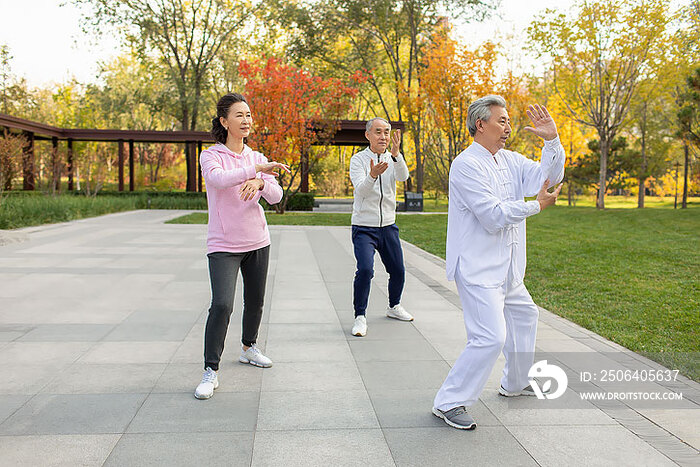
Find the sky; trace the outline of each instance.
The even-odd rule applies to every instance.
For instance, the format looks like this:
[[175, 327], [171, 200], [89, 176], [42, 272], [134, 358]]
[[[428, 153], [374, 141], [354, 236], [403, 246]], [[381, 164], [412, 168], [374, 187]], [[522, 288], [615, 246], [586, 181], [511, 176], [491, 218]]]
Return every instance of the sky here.
[[[0, 44], [8, 45], [13, 58], [10, 64], [13, 74], [26, 78], [30, 86], [47, 87], [53, 84], [66, 82], [72, 78], [84, 83], [98, 82], [99, 63], [107, 62], [122, 51], [116, 36], [103, 36], [97, 44], [93, 37], [83, 34], [80, 24], [81, 13], [79, 9], [67, 0], [0, 0]], [[568, 8], [574, 0], [502, 0], [499, 15], [482, 23], [466, 25], [457, 25], [455, 32], [462, 40], [469, 43], [495, 37], [499, 33], [513, 33], [524, 37], [527, 26], [537, 13], [545, 8]]]
[[81, 82], [96, 82], [99, 69], [99, 63], [119, 54], [120, 46], [117, 38], [110, 36], [102, 37], [100, 44], [95, 44], [94, 38], [83, 33], [80, 24], [81, 14], [79, 9], [65, 0], [0, 0], [0, 43], [8, 46], [13, 57], [10, 63], [13, 74], [26, 78], [31, 86], [43, 87], [55, 83], [62, 83], [74, 77]]

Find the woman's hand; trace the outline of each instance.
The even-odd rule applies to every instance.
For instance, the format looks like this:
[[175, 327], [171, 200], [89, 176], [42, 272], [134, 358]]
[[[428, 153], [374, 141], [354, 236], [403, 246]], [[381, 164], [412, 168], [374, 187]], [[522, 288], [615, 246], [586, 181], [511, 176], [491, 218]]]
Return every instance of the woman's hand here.
[[279, 176], [279, 174], [276, 170], [280, 169], [285, 171], [291, 173], [289, 166], [281, 163], [275, 162], [268, 162], [263, 164], [256, 164], [255, 169], [256, 173], [259, 172], [276, 176]]
[[262, 190], [264, 186], [264, 181], [258, 178], [254, 178], [248, 180], [241, 185], [239, 192], [241, 200], [246, 201], [250, 200], [254, 198], [258, 191]]

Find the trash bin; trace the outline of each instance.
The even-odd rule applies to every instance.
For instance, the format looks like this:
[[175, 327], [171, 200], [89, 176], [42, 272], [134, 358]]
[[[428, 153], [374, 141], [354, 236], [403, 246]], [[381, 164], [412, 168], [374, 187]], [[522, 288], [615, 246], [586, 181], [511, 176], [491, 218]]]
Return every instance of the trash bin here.
[[408, 211], [423, 212], [423, 192], [411, 192], [407, 191], [404, 193], [405, 197], [405, 210]]

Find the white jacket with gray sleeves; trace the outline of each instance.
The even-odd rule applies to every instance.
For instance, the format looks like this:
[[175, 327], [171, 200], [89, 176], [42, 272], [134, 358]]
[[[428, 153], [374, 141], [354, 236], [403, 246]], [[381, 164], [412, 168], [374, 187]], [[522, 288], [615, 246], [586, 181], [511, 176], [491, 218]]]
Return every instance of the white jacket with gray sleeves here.
[[[409, 177], [409, 171], [404, 158], [400, 152], [395, 162], [389, 151], [379, 155], [372, 152], [369, 147], [352, 156], [350, 163], [350, 176], [354, 189], [354, 199], [351, 223], [355, 225], [373, 227], [382, 227], [391, 225], [395, 222], [396, 200], [396, 182], [406, 181]], [[376, 179], [370, 176], [371, 165], [369, 160], [373, 160], [375, 165], [381, 162], [388, 162], [388, 169]]]

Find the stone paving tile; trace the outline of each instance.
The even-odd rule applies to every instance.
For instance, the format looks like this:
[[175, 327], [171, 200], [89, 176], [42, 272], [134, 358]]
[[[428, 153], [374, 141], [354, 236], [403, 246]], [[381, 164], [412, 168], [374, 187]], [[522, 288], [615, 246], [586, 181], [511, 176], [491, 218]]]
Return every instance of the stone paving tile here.
[[327, 391], [360, 390], [364, 389], [363, 382], [354, 362], [292, 362], [288, 363], [277, 363], [271, 368], [263, 374], [262, 391]]
[[425, 339], [402, 339], [380, 340], [354, 339], [348, 342], [352, 351], [355, 360], [359, 362], [368, 362], [375, 361], [379, 362], [394, 361], [441, 361], [443, 359]]
[[353, 355], [347, 342], [339, 339], [335, 341], [326, 341], [274, 340], [268, 340], [266, 347], [267, 354], [276, 362], [281, 363], [308, 362], [344, 362], [349, 363], [353, 362]]
[[146, 394], [129, 393], [131, 394], [72, 394], [68, 395], [54, 394], [41, 394], [35, 396], [0, 425], [0, 434], [5, 435], [99, 434], [110, 433], [123, 433], [146, 397]]
[[442, 384], [449, 370], [448, 364], [443, 361], [408, 361], [386, 362], [358, 362], [357, 364], [368, 391], [372, 392], [387, 389], [433, 389], [437, 391]]
[[106, 341], [97, 344], [82, 356], [79, 361], [82, 363], [119, 363], [123, 364], [132, 363], [168, 363], [180, 344], [179, 342], [161, 342], [153, 341], [131, 342], [107, 342]]
[[7, 466], [59, 466], [63, 467], [86, 466], [101, 466], [122, 435], [118, 434], [91, 434], [89, 435], [42, 435], [20, 436], [0, 436], [0, 465]]
[[0, 424], [8, 418], [32, 397], [28, 395], [10, 395], [4, 394], [0, 396]]
[[261, 396], [257, 430], [307, 430], [354, 428], [378, 428], [379, 426], [375, 412], [366, 391], [362, 390], [352, 391], [339, 390], [333, 391], [277, 392], [263, 392]]
[[472, 466], [537, 466], [537, 463], [506, 428], [499, 426], [477, 426], [476, 430], [468, 431], [457, 430], [444, 426], [437, 428], [400, 428], [383, 430], [397, 466]]
[[540, 465], [547, 466], [561, 465], [561, 459], [574, 459], [577, 465], [611, 466], [616, 465], [655, 466], [677, 465], [623, 427], [615, 424], [615, 426], [539, 426], [509, 427], [509, 430]]
[[154, 433], [226, 431], [254, 431], [258, 412], [259, 393], [255, 392], [218, 393], [210, 399], [201, 401], [194, 398], [192, 391], [188, 393], [162, 394], [153, 393], [149, 395], [129, 426], [127, 432], [132, 433]]
[[284, 431], [260, 431], [256, 433], [253, 454], [252, 467], [278, 466], [298, 467], [325, 467], [329, 466], [346, 467], [382, 467], [395, 465], [383, 432], [378, 429], [359, 429], [355, 430], [306, 430]]
[[101, 394], [124, 393], [147, 393], [152, 391], [158, 379], [165, 369], [167, 364], [160, 363], [94, 364], [75, 363], [66, 367], [40, 391], [44, 394]]
[[19, 342], [56, 342], [65, 341], [80, 342], [99, 341], [114, 329], [115, 326], [110, 324], [75, 324], [43, 324], [37, 326], [17, 340]]
[[104, 464], [106, 466], [192, 466], [196, 465], [217, 466], [239, 466], [250, 465], [253, 445], [253, 432], [218, 432], [210, 431], [205, 433], [127, 433], [121, 437]]

